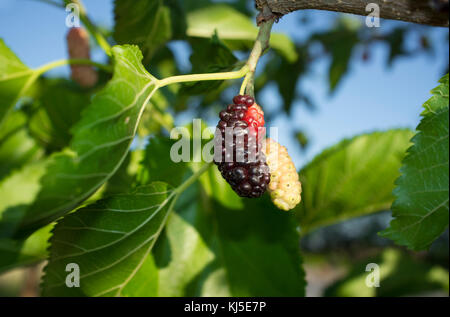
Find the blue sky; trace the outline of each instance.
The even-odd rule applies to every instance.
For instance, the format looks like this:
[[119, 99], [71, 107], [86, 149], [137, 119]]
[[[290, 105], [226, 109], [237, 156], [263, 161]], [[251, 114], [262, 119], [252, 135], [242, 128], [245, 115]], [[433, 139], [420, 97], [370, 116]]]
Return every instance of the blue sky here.
[[[397, 59], [392, 68], [386, 68], [387, 49], [379, 44], [371, 53], [371, 61], [366, 63], [357, 58], [352, 62], [348, 76], [343, 80], [335, 94], [330, 96], [328, 92], [326, 68], [329, 61], [325, 60], [314, 67], [313, 75], [304, 80], [304, 88], [311, 93], [318, 107], [317, 111], [311, 112], [302, 107], [295, 107], [291, 118], [280, 117], [273, 124], [284, 127], [279, 136], [280, 142], [287, 146], [298, 168], [303, 165], [324, 148], [337, 142], [343, 138], [366, 132], [402, 127], [414, 128], [419, 122], [422, 103], [429, 98], [429, 90], [435, 87], [448, 59], [448, 52], [440, 51], [433, 57], [422, 55], [418, 57]], [[31, 0], [0, 0], [0, 36], [24, 63], [32, 67], [37, 67], [50, 61], [66, 57], [65, 36], [67, 30], [65, 23], [66, 11]], [[92, 19], [102, 26], [110, 27], [113, 23], [112, 0], [83, 0]], [[297, 12], [284, 17], [274, 28], [275, 31], [284, 32], [295, 38], [304, 38], [308, 33], [308, 29], [297, 28], [298, 21], [302, 13]], [[308, 133], [311, 142], [308, 151], [302, 152], [292, 137], [291, 132], [295, 127], [300, 127]], [[277, 108], [282, 105], [276, 89], [272, 87], [266, 90], [259, 101], [264, 106]], [[308, 27], [315, 28], [326, 27], [335, 13], [311, 12], [310, 17], [311, 22]], [[443, 28], [436, 28], [433, 32], [433, 40], [442, 42], [448, 30]], [[183, 51], [183, 46], [176, 46], [181, 60], [187, 61], [189, 51]], [[95, 51], [92, 58], [100, 61], [104, 57], [101, 51]], [[55, 70], [53, 74], [68, 74], [68, 67]], [[391, 27], [396, 22], [382, 21], [380, 27]]]

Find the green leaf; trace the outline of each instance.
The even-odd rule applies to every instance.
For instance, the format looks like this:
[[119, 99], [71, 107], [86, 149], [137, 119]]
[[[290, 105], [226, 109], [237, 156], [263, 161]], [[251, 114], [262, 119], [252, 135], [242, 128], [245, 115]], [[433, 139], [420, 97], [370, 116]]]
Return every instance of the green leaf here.
[[[260, 200], [242, 199], [236, 195], [222, 177], [216, 166], [212, 166], [200, 178], [197, 184], [191, 186], [180, 195], [165, 228], [152, 253], [158, 278], [157, 296], [303, 296], [305, 283], [299, 252], [298, 237], [295, 220], [292, 214], [281, 212], [272, 205], [268, 196]], [[142, 181], [169, 180], [173, 186], [178, 186], [189, 170], [184, 162], [175, 163], [170, 160], [170, 147], [174, 140], [158, 138], [151, 139], [146, 151], [147, 155], [142, 164], [142, 170], [149, 169]], [[192, 163], [188, 166], [195, 172], [202, 163]], [[210, 139], [205, 138], [201, 143], [206, 144]], [[159, 170], [155, 167], [158, 161]]]
[[32, 137], [29, 136], [27, 129], [27, 119], [24, 113], [20, 111], [13, 111], [8, 117], [0, 128], [0, 180], [7, 175], [13, 170], [19, 168], [25, 164], [34, 161], [42, 156], [43, 152], [42, 150]]
[[121, 295], [125, 297], [148, 297], [157, 295], [157, 285], [158, 277], [153, 258], [149, 255], [147, 255], [144, 260], [142, 264], [133, 277], [122, 290]]
[[[217, 35], [234, 49], [250, 48], [258, 33], [258, 28], [251, 21], [248, 17], [227, 4], [214, 4], [187, 13], [187, 25], [188, 23], [187, 35], [192, 37], [211, 38], [217, 31]], [[290, 62], [296, 61], [298, 57], [293, 43], [286, 35], [278, 33], [272, 33], [270, 41], [270, 45], [281, 54], [284, 58]]]
[[154, 52], [172, 38], [172, 29], [170, 9], [163, 4], [166, 1], [160, 0], [149, 1], [145, 0], [115, 0], [114, 5], [115, 24], [114, 31], [114, 38], [120, 44], [127, 44], [127, 43], [139, 45], [147, 61], [150, 59]]
[[102, 197], [107, 197], [113, 195], [129, 192], [135, 185], [137, 181], [137, 174], [140, 167], [140, 163], [142, 160], [145, 154], [143, 150], [138, 149], [130, 151], [120, 167], [115, 173], [108, 181], [104, 192]]
[[38, 161], [33, 163], [25, 165], [22, 169], [13, 172], [0, 183], [0, 231], [4, 235], [1, 237], [8, 237], [12, 235], [15, 223], [22, 218], [26, 211], [27, 206], [33, 202], [41, 189], [40, 179], [45, 172], [46, 171], [47, 161]]
[[74, 124], [80, 120], [82, 110], [89, 105], [91, 96], [90, 93], [80, 89], [74, 85], [70, 81], [58, 79], [47, 79], [40, 84], [40, 93], [35, 101], [39, 107], [30, 120], [30, 133], [51, 152], [61, 150], [68, 145], [72, 137], [70, 130]]
[[[39, 179], [45, 172], [45, 161], [41, 161], [26, 165], [20, 170], [15, 171], [0, 183], [0, 231], [8, 233], [11, 229], [11, 224], [15, 223], [19, 217], [23, 216], [26, 209], [26, 205], [32, 202], [35, 198], [40, 188]], [[45, 259], [47, 255], [48, 241], [50, 234], [50, 230], [53, 225], [49, 225], [35, 232], [30, 236], [25, 239], [18, 240], [0, 237], [0, 272], [8, 270], [19, 266], [31, 264]]]
[[18, 236], [25, 235], [40, 227], [50, 223], [74, 208], [93, 193], [115, 173], [128, 153], [129, 147], [135, 135], [141, 115], [148, 101], [157, 88], [156, 79], [145, 70], [141, 63], [142, 56], [137, 46], [114, 46], [112, 50], [114, 61], [114, 75], [110, 82], [97, 94], [93, 98], [91, 103], [85, 110], [81, 119], [73, 129], [73, 136], [70, 149], [55, 154], [50, 157], [47, 172], [41, 179], [42, 188], [35, 202], [27, 209], [26, 213], [11, 230]]
[[[229, 187], [220, 176], [215, 166], [201, 176], [201, 185], [191, 186], [180, 196], [150, 257], [144, 251], [138, 259], [124, 256], [137, 247], [129, 243], [139, 243], [154, 234], [145, 220], [149, 217], [160, 219], [162, 215], [152, 216], [151, 211], [136, 212], [136, 210], [156, 204], [141, 200], [143, 195], [131, 194], [115, 196], [79, 210], [65, 217], [55, 227], [49, 264], [44, 280], [44, 295], [72, 296], [76, 295], [169, 296], [207, 296], [216, 295], [255, 296], [303, 296], [305, 283], [298, 248], [298, 235], [292, 214], [281, 213], [272, 206], [268, 197], [259, 202], [253, 201], [243, 202]], [[81, 288], [66, 288], [65, 283], [65, 267], [67, 263], [78, 263], [83, 277], [83, 268], [87, 275], [79, 281]], [[147, 152], [163, 161], [170, 157], [167, 149], [159, 142], [149, 146]], [[112, 244], [111, 239], [118, 239], [119, 233], [109, 233], [105, 230], [119, 231], [139, 236]], [[110, 268], [98, 274], [91, 272], [99, 270], [98, 259], [107, 259], [101, 263]], [[111, 209], [135, 210], [131, 215], [111, 211]], [[151, 179], [164, 178], [166, 174], [148, 173]], [[219, 184], [222, 192], [214, 192], [210, 184]], [[171, 194], [165, 194], [166, 204], [171, 204]], [[219, 202], [224, 198], [233, 210]], [[67, 255], [74, 252], [81, 253], [72, 257]], [[110, 267], [111, 260], [119, 264]], [[132, 278], [128, 277], [130, 272], [135, 272]], [[154, 183], [137, 189], [154, 186]], [[144, 163], [142, 168], [152, 167]], [[97, 249], [105, 244], [109, 247]], [[172, 167], [163, 165], [164, 170]], [[89, 227], [82, 230], [78, 226]], [[124, 260], [118, 263], [118, 257]], [[193, 165], [194, 171], [199, 166]], [[172, 180], [174, 184], [181, 182]], [[98, 251], [90, 251], [94, 247]]]
[[182, 162], [175, 163], [169, 156], [172, 145], [178, 141], [172, 140], [166, 137], [151, 137], [145, 151], [145, 155], [143, 159], [140, 163], [140, 166], [138, 174], [138, 180], [139, 184], [146, 184], [155, 181], [163, 181], [175, 187], [181, 184], [187, 170], [187, 167], [186, 163]]
[[[234, 69], [238, 61], [229, 48], [214, 34], [211, 39], [203, 39], [195, 38], [190, 41], [193, 52], [190, 59], [192, 66], [192, 73], [210, 73], [230, 71]], [[179, 94], [186, 95], [198, 95], [207, 93], [217, 89], [224, 81], [210, 81], [196, 82], [185, 84], [180, 89]]]
[[53, 227], [53, 223], [38, 230], [35, 232], [25, 240], [20, 241], [11, 239], [0, 239], [0, 254], [2, 255], [0, 258], [0, 273], [20, 266], [29, 265], [46, 259], [48, 254], [47, 251], [49, 245], [48, 241], [51, 235], [50, 231]]
[[[213, 261], [214, 257], [214, 253], [208, 248], [208, 237], [203, 236], [197, 227], [199, 225], [207, 225], [202, 213], [198, 211], [199, 205], [198, 196], [198, 192], [195, 187], [190, 187], [179, 199], [174, 207], [174, 211], [168, 221], [165, 230], [155, 246], [152, 257], [155, 262], [155, 271], [158, 276], [157, 291], [157, 296], [195, 296], [207, 294], [195, 294], [195, 290], [189, 289], [189, 285], [206, 269], [209, 263]], [[211, 294], [218, 296], [223, 294], [217, 293]]]
[[[171, 105], [170, 101], [166, 97], [161, 90], [156, 91], [151, 100], [147, 110], [143, 114], [141, 119], [141, 123], [138, 130], [138, 135], [143, 138], [147, 137], [148, 135], [160, 133], [162, 129], [169, 131], [174, 127], [174, 119], [169, 109]], [[165, 78], [162, 75], [161, 78]], [[168, 91], [170, 88], [165, 90]]]
[[[198, 10], [211, 5], [212, 2], [216, 2], [218, 1], [204, 0], [181, 0], [184, 8], [187, 12]], [[248, 3], [245, 2], [247, 1], [242, 1], [238, 0], [236, 1], [233, 0], [229, 1], [221, 1], [223, 2], [227, 2], [227, 5], [235, 9], [239, 12], [246, 15], [246, 16], [250, 17], [255, 14], [254, 13], [254, 9], [250, 8], [249, 9]]]
[[330, 92], [333, 92], [337, 87], [340, 81], [347, 72], [354, 47], [359, 43], [358, 33], [359, 23], [355, 22], [355, 20], [346, 18], [347, 19], [340, 19], [334, 29], [323, 33], [313, 35], [311, 40], [317, 40], [323, 45], [325, 50], [331, 55], [331, 62], [329, 68], [329, 84]]
[[302, 202], [295, 208], [302, 235], [320, 226], [328, 225], [342, 220], [388, 209], [393, 200], [392, 192], [394, 181], [398, 176], [402, 158], [409, 144], [412, 132], [408, 130], [391, 130], [384, 132], [378, 132], [362, 135], [343, 141], [320, 154], [300, 172], [300, 179], [302, 183]]
[[26, 91], [36, 79], [38, 77], [38, 73], [24, 65], [19, 59], [6, 45], [2, 39], [0, 39], [0, 127], [1, 127], [6, 117], [12, 108], [14, 107], [18, 100]]
[[404, 245], [413, 250], [420, 250], [428, 248], [434, 240], [440, 236], [448, 226], [449, 218], [449, 102], [448, 87], [449, 83], [448, 74], [440, 80], [441, 85], [432, 91], [434, 96], [424, 104], [425, 110], [421, 121], [417, 128], [417, 133], [412, 140], [413, 144], [404, 160], [401, 170], [401, 176], [397, 179], [394, 193], [395, 200], [392, 206], [393, 219], [389, 227], [380, 234], [393, 240], [398, 244]]
[[426, 101], [422, 106], [426, 109], [420, 114], [423, 116], [428, 115], [426, 114], [434, 113], [438, 110], [448, 108], [449, 104], [449, 78], [448, 74], [439, 80], [441, 84], [432, 90], [431, 89], [432, 97]]
[[[38, 161], [25, 165], [22, 169], [14, 171], [0, 182], [0, 231], [7, 232], [11, 228], [8, 223], [14, 223], [17, 217], [22, 216], [26, 209], [26, 205], [32, 202], [35, 198], [40, 188], [39, 179], [45, 172], [46, 161]], [[17, 240], [6, 238], [0, 238], [0, 273], [18, 266], [27, 265], [45, 259], [47, 254], [47, 243], [52, 225], [49, 225], [37, 231], [25, 239]], [[7, 119], [10, 120], [12, 116]]]
[[[50, 255], [43, 282], [43, 296], [123, 296], [139, 290], [148, 295], [148, 286], [154, 285], [156, 281], [152, 280], [151, 260], [146, 260], [165, 223], [171, 209], [175, 191], [170, 191], [167, 184], [160, 182], [156, 182], [139, 188], [133, 193], [113, 196], [81, 209], [63, 218], [55, 227], [51, 240]], [[66, 265], [70, 263], [77, 263], [80, 269], [80, 288], [67, 288], [65, 281], [67, 273]]]
[[[304, 274], [301, 268], [298, 239], [295, 220], [292, 214], [281, 212], [274, 207], [267, 195], [257, 200], [239, 198], [225, 182], [217, 171], [217, 167], [213, 166], [202, 176], [199, 184], [190, 188], [182, 194], [153, 253], [159, 271], [158, 296], [303, 296], [305, 285]], [[230, 207], [225, 206], [221, 201], [227, 201]]]

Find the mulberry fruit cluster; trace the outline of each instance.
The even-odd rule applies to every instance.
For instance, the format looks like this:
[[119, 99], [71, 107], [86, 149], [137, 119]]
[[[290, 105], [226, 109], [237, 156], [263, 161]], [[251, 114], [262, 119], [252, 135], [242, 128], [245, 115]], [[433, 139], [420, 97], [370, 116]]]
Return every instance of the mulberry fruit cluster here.
[[224, 110], [220, 112], [220, 120], [218, 124], [215, 139], [215, 163], [224, 178], [239, 196], [253, 198], [259, 197], [265, 192], [270, 180], [269, 166], [266, 163], [266, 159], [262, 149], [262, 133], [259, 132], [264, 124], [264, 114], [252, 97], [245, 95], [238, 95], [233, 98], [233, 104], [231, 104]]
[[267, 157], [266, 161], [269, 167], [271, 178], [268, 188], [272, 202], [279, 208], [285, 210], [293, 209], [301, 200], [301, 193], [302, 189], [295, 166], [287, 151], [286, 147], [282, 146], [274, 140], [267, 138], [264, 145], [264, 151]]

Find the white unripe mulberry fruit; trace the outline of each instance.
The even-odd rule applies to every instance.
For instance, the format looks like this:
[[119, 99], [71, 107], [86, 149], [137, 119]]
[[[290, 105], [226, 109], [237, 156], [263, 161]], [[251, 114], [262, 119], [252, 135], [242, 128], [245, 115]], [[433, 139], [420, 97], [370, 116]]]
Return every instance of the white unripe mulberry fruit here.
[[285, 147], [268, 137], [265, 141], [264, 150], [266, 157], [266, 162], [269, 167], [271, 179], [267, 189], [270, 194], [273, 203], [279, 208], [283, 210], [291, 210], [301, 201], [301, 184], [294, 164]]

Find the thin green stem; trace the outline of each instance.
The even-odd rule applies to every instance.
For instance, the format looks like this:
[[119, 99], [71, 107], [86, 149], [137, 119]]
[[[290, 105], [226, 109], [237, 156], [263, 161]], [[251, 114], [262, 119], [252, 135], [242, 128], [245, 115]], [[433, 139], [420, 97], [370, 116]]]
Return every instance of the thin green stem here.
[[271, 30], [274, 20], [272, 19], [262, 23], [260, 28], [252, 50], [246, 64], [238, 71], [218, 73], [198, 74], [182, 75], [169, 77], [158, 81], [158, 86], [161, 87], [176, 83], [197, 81], [218, 80], [227, 80], [240, 78], [245, 76], [240, 90], [240, 94], [246, 93], [252, 96], [254, 95], [253, 86], [253, 78], [257, 63], [264, 52], [269, 47], [269, 43]]
[[105, 52], [108, 56], [111, 56], [111, 47], [107, 41], [100, 32], [92, 23], [88, 18], [89, 17], [85, 16], [81, 15], [80, 18], [90, 33], [92, 34], [99, 45]]
[[257, 64], [260, 58], [264, 52], [269, 46], [271, 30], [274, 22], [271, 18], [270, 20], [263, 22], [260, 27], [258, 34], [248, 60], [247, 63], [249, 70], [245, 77], [242, 85], [240, 94], [244, 94], [245, 93], [249, 95], [254, 96], [254, 76]]
[[191, 185], [205, 172], [211, 167], [212, 163], [206, 163], [199, 169], [178, 187], [175, 191], [178, 196], [180, 194], [185, 190]]
[[246, 94], [245, 93], [246, 88], [248, 83], [248, 80], [251, 78], [247, 75], [251, 72], [248, 72], [246, 76], [245, 76], [243, 81], [241, 85], [239, 94], [242, 95]]
[[245, 76], [249, 70], [248, 66], [244, 65], [241, 69], [237, 71], [216, 73], [197, 74], [183, 75], [169, 77], [162, 79], [158, 81], [158, 86], [163, 87], [172, 84], [184, 82], [200, 81], [217, 80], [227, 80], [241, 78]]
[[109, 65], [102, 64], [95, 62], [92, 61], [88, 59], [62, 59], [60, 60], [54, 61], [44, 65], [40, 67], [35, 70], [38, 75], [40, 75], [54, 68], [66, 65], [89, 65], [94, 66], [107, 72], [112, 72], [112, 67]]
[[87, 15], [87, 12], [84, 6], [81, 1], [82, 0], [65, 0], [65, 4], [72, 3], [78, 5], [80, 13], [80, 19], [83, 23], [90, 34], [94, 37], [96, 41], [99, 45], [105, 52], [108, 56], [111, 56], [111, 47], [98, 28], [89, 18]]
[[203, 173], [209, 169], [212, 164], [213, 163], [205, 163], [204, 165], [185, 181], [178, 187], [175, 190], [171, 192], [167, 199], [169, 200], [172, 199], [170, 203], [168, 211], [164, 218], [163, 222], [161, 224], [160, 231], [159, 229], [157, 235], [158, 237], [163, 227], [165, 227], [167, 220], [169, 216], [173, 210], [178, 199], [184, 190], [185, 190], [197, 180]]

